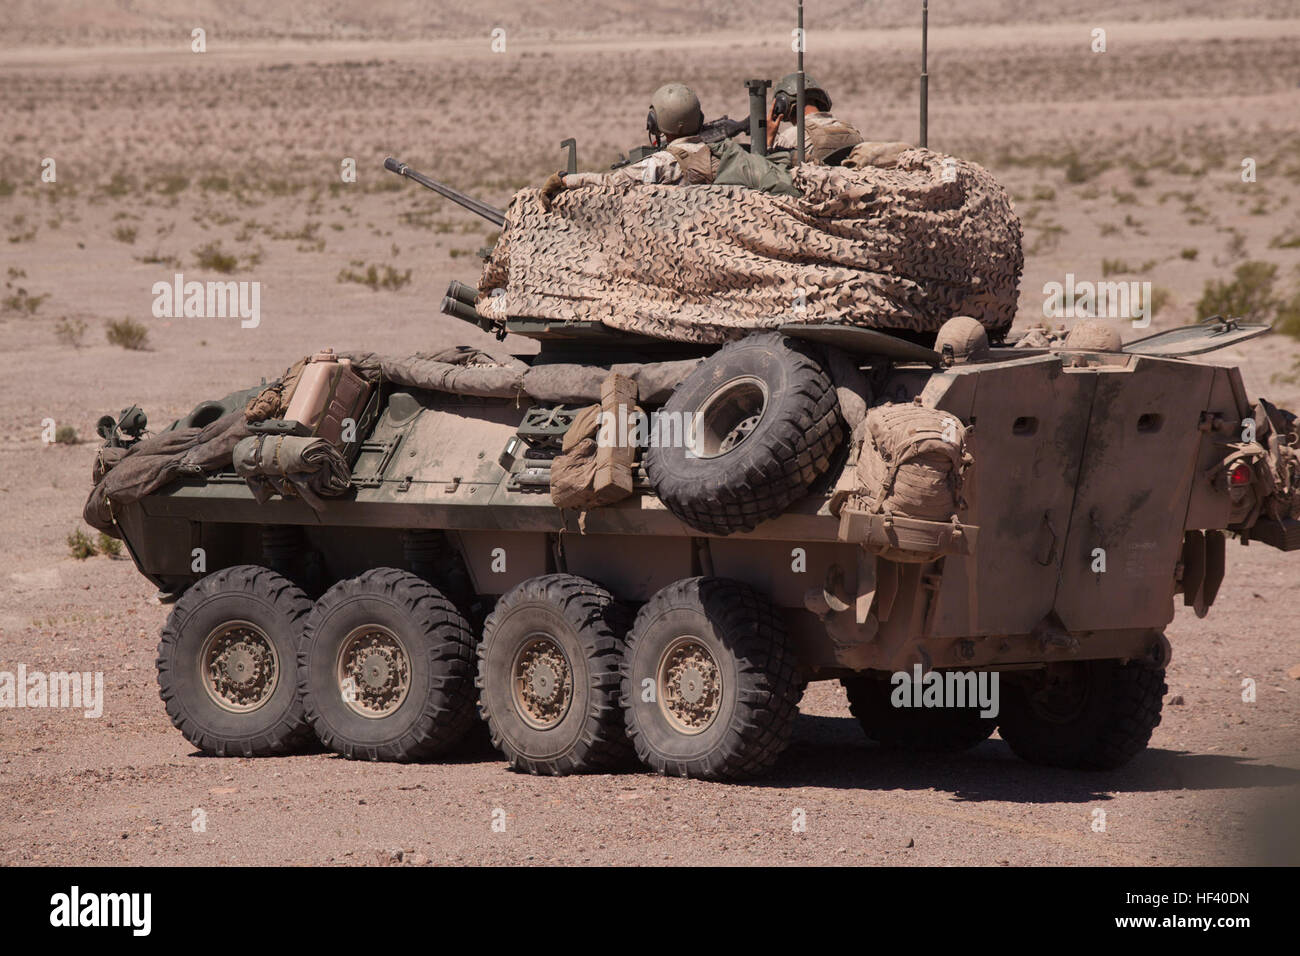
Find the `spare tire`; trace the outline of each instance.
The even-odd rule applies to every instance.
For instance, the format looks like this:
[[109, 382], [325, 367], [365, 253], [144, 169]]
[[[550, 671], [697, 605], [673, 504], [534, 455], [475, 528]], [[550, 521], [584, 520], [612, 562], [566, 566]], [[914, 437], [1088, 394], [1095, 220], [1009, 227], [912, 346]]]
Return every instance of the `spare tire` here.
[[721, 535], [750, 530], [763, 521], [781, 514], [806, 494], [812, 483], [826, 470], [843, 434], [835, 388], [812, 348], [776, 333], [758, 333], [728, 344], [701, 363], [676, 390], [661, 410], [645, 459], [647, 472], [658, 496], [673, 514], [698, 531]]

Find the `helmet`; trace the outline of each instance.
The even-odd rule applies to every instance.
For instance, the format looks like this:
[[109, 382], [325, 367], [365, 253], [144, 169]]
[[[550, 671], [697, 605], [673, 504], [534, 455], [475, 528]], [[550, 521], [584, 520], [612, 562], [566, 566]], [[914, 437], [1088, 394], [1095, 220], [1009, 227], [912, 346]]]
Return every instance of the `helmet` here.
[[703, 114], [699, 99], [691, 89], [682, 83], [673, 82], [661, 86], [652, 96], [647, 121], [647, 129], [652, 140], [658, 142], [661, 136], [669, 140], [698, 133], [703, 123]]
[[960, 363], [985, 360], [989, 357], [990, 346], [986, 329], [980, 322], [970, 316], [955, 316], [944, 323], [937, 333], [934, 350], [942, 353], [946, 347], [951, 347], [954, 362]]
[[[790, 73], [781, 78], [773, 88], [773, 110], [775, 115], [788, 118], [792, 109], [797, 106], [797, 95], [798, 73]], [[830, 96], [814, 79], [811, 75], [805, 72], [805, 101], [814, 104], [824, 111], [829, 111], [832, 105]]]
[[1065, 339], [1064, 348], [1098, 352], [1118, 352], [1122, 350], [1122, 340], [1118, 331], [1114, 326], [1102, 319], [1086, 318], [1077, 322], [1070, 330]]

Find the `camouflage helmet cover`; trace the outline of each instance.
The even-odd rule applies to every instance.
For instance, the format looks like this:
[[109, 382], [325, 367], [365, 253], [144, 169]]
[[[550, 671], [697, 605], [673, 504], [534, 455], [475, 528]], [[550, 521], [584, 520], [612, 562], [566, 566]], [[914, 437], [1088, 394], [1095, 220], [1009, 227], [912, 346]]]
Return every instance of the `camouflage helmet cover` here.
[[[822, 109], [828, 111], [832, 108], [831, 98], [824, 88], [809, 74], [805, 71], [805, 98], [807, 102], [813, 102]], [[796, 100], [797, 94], [798, 73], [789, 73], [780, 79], [773, 88], [773, 95], [784, 93], [792, 103]]]
[[703, 114], [699, 99], [689, 87], [679, 82], [671, 82], [660, 87], [652, 94], [648, 124], [652, 134], [658, 131], [670, 139], [697, 134], [703, 124]]
[[942, 325], [937, 333], [934, 350], [942, 353], [947, 346], [951, 348], [954, 361], [958, 363], [986, 360], [990, 354], [990, 347], [987, 331], [981, 323], [972, 317], [960, 315], [949, 319]]

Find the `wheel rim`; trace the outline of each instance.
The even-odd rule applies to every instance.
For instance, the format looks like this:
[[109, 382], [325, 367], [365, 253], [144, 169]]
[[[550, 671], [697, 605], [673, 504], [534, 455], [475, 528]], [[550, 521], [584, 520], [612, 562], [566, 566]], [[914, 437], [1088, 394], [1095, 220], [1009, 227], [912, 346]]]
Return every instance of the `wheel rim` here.
[[573, 694], [573, 680], [572, 669], [562, 647], [551, 637], [543, 633], [530, 634], [517, 652], [512, 669], [512, 695], [515, 708], [520, 718], [530, 727], [543, 730], [553, 728], [563, 720], [569, 709]]
[[711, 726], [721, 707], [723, 687], [722, 672], [711, 652], [696, 636], [684, 636], [676, 639], [663, 652], [658, 665], [656, 682], [660, 709], [676, 731], [688, 735], [695, 735], [703, 732]]
[[382, 718], [394, 713], [406, 699], [410, 688], [410, 657], [403, 643], [393, 631], [381, 625], [366, 624], [348, 633], [340, 649], [336, 671], [338, 685], [345, 704], [356, 713], [369, 718]]
[[695, 437], [695, 456], [702, 458], [712, 458], [727, 454], [743, 443], [760, 423], [768, 403], [767, 384], [755, 376], [742, 376], [722, 384], [705, 399], [698, 412], [698, 433]]
[[275, 646], [265, 631], [250, 622], [240, 620], [224, 623], [208, 634], [200, 648], [199, 661], [201, 681], [211, 700], [224, 711], [235, 713], [247, 713], [258, 709], [270, 699], [278, 683], [279, 663]]

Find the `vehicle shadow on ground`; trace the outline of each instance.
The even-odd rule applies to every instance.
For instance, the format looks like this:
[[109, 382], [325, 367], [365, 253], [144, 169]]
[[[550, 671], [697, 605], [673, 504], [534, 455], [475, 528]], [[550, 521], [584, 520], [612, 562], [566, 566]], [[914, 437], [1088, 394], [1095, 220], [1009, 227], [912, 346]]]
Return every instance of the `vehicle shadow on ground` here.
[[1185, 790], [1274, 788], [1300, 785], [1300, 768], [1254, 763], [1249, 755], [1200, 754], [1157, 748], [1140, 753], [1129, 765], [1112, 772], [1073, 771], [1032, 765], [1020, 760], [1000, 738], [993, 738], [968, 751], [955, 754], [931, 754], [890, 750], [867, 739], [854, 718], [804, 715], [797, 720], [793, 742], [771, 774], [753, 782], [754, 786], [783, 788], [810, 787], [873, 790], [935, 790], [949, 792], [957, 802], [1004, 801], [1027, 803], [1081, 803], [1109, 800], [1117, 793], [1157, 792]]

